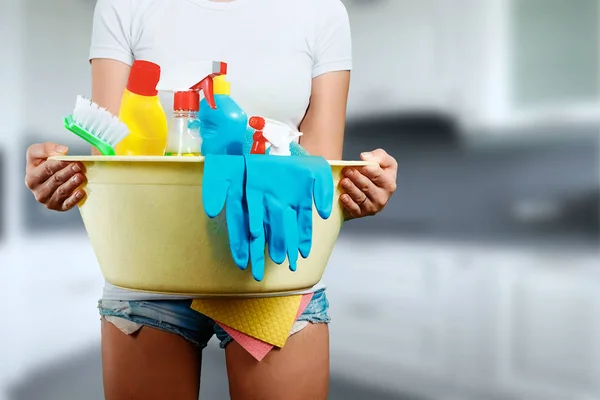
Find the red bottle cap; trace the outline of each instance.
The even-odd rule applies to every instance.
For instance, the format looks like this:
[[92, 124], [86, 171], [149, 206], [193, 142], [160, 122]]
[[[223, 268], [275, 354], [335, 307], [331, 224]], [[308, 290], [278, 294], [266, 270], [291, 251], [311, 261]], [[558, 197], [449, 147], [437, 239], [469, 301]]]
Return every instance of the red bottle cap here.
[[195, 91], [189, 91], [185, 92], [176, 92], [174, 96], [174, 111], [199, 111], [199, 107], [200, 97], [199, 92]]
[[264, 129], [265, 125], [265, 121], [264, 118], [255, 116], [254, 116], [249, 119], [249, 126], [257, 130], [261, 130]]
[[136, 60], [132, 65], [126, 89], [135, 94], [143, 96], [156, 96], [158, 93], [156, 87], [160, 79], [161, 70], [159, 65], [156, 64], [149, 61], [141, 60]]

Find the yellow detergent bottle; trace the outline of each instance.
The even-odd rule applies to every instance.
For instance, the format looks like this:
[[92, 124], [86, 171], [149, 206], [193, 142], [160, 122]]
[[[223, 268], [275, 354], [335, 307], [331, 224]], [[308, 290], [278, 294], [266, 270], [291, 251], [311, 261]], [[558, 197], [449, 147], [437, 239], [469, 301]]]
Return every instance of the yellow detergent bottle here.
[[168, 133], [168, 122], [156, 88], [160, 78], [161, 68], [155, 63], [137, 59], [132, 66], [126, 89], [123, 93], [119, 116], [120, 120], [127, 125], [130, 134], [116, 146], [116, 155], [139, 156], [164, 156]]

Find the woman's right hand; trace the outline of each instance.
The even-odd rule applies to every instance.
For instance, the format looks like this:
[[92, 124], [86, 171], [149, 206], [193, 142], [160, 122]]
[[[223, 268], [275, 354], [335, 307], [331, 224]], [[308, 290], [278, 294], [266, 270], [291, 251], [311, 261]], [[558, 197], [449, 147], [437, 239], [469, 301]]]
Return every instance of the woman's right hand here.
[[62, 161], [48, 160], [50, 156], [59, 156], [67, 154], [68, 150], [67, 146], [59, 145], [52, 143], [32, 144], [28, 149], [26, 157], [27, 158], [25, 184], [32, 192], [38, 202], [44, 205], [49, 209], [59, 211], [68, 211], [78, 204], [85, 197], [85, 192], [80, 187], [85, 181], [84, 169], [82, 163]]

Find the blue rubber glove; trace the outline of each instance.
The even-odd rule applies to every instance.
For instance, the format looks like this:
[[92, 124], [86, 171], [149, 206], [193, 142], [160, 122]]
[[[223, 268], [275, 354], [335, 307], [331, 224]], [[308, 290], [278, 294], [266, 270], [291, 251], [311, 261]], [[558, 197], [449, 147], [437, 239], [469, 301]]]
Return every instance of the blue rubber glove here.
[[237, 266], [242, 270], [246, 269], [249, 261], [249, 225], [248, 216], [244, 202], [245, 160], [243, 156], [207, 155], [204, 162], [204, 169], [202, 187], [202, 199], [205, 212], [209, 218], [213, 218], [220, 214], [222, 210], [226, 205], [226, 217], [231, 254]]
[[297, 266], [298, 252], [305, 258], [309, 255], [312, 244], [312, 230], [313, 200], [318, 213], [324, 219], [329, 218], [333, 208], [334, 184], [330, 165], [324, 158], [313, 156], [298, 156], [290, 157], [280, 156], [246, 155], [246, 197], [248, 209], [250, 236], [250, 255], [254, 280], [261, 281], [264, 275], [264, 254], [265, 244], [268, 243], [269, 256], [277, 264], [284, 263], [287, 254], [290, 265], [290, 270], [295, 271]]

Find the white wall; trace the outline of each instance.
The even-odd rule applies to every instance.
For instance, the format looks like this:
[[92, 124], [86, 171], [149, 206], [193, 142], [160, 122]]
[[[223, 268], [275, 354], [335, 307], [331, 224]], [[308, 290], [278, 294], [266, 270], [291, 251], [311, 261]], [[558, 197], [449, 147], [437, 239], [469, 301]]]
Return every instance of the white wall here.
[[[12, 188], [23, 184], [23, 176], [14, 173], [10, 167], [17, 165], [20, 161], [24, 166], [24, 153], [17, 148], [20, 132], [23, 125], [23, 105], [25, 96], [21, 85], [23, 78], [22, 50], [25, 44], [22, 36], [23, 28], [23, 2], [19, 0], [4, 0], [1, 7], [0, 18], [0, 34], [3, 39], [0, 42], [0, 95], [0, 145], [4, 146], [3, 158], [6, 157], [4, 164], [9, 168], [5, 175], [0, 177], [0, 179], [6, 179], [8, 184], [4, 187]], [[18, 199], [7, 195], [4, 200], [10, 206], [4, 208], [3, 213], [0, 217], [8, 222], [8, 231], [13, 232], [20, 232], [16, 218], [16, 213], [7, 211], [18, 209]]]
[[[21, 96], [20, 87], [22, 38], [20, 34], [22, 28], [21, 19], [22, 3], [18, 0], [3, 0], [0, 6], [0, 40], [0, 106], [0, 144], [3, 148], [3, 152], [0, 157], [4, 167], [8, 167], [0, 177], [3, 188], [6, 192], [10, 191], [23, 181], [21, 177], [15, 174], [11, 166], [16, 165], [19, 159], [23, 161], [23, 153], [16, 151], [15, 142], [15, 136], [21, 127]], [[18, 199], [8, 193], [4, 193], [3, 203], [9, 206], [0, 208], [0, 220], [9, 222], [4, 227], [10, 234], [9, 239], [0, 243], [0, 282], [10, 282], [10, 285], [0, 284], [0, 314], [6, 319], [12, 319], [11, 323], [3, 324], [0, 333], [0, 400], [5, 398], [5, 388], [9, 381], [20, 374], [18, 361], [22, 346], [17, 340], [20, 322], [18, 316], [14, 316], [12, 300], [18, 292], [21, 285], [21, 278], [12, 272], [18, 269], [18, 265], [11, 266], [8, 261], [14, 257], [18, 250], [15, 245], [16, 241], [12, 233], [19, 233], [17, 213], [8, 211], [18, 209]]]

